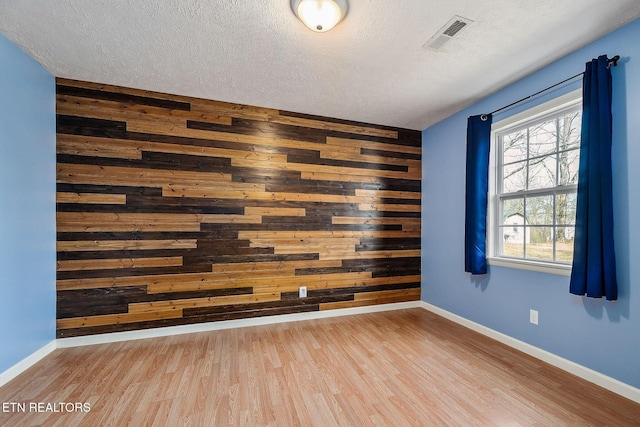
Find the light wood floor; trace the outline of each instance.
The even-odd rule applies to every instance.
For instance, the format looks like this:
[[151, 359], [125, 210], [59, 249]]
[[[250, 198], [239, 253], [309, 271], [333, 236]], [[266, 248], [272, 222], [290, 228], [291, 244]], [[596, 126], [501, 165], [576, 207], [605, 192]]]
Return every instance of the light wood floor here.
[[0, 425], [111, 426], [228, 426], [431, 426], [446, 425], [481, 426], [640, 425], [640, 405], [609, 392], [421, 309], [405, 310], [263, 326], [58, 350], [0, 389], [0, 402], [88, 402], [92, 408], [88, 413], [27, 413], [0, 413]]

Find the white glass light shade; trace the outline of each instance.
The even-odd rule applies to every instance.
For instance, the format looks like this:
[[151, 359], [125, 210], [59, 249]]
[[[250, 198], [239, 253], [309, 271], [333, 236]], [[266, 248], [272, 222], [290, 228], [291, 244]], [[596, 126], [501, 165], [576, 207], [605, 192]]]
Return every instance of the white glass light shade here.
[[298, 18], [311, 30], [317, 32], [325, 32], [331, 29], [345, 17], [348, 7], [346, 0], [291, 0], [291, 7]]

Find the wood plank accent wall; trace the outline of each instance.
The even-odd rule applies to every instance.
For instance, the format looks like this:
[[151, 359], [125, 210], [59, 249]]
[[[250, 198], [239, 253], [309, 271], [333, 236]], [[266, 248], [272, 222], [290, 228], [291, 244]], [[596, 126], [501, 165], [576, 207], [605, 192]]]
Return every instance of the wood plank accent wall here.
[[[414, 131], [92, 83], [57, 79], [57, 337], [68, 337], [194, 323], [419, 300], [420, 285], [421, 133]], [[298, 298], [298, 286], [308, 286], [308, 298]]]

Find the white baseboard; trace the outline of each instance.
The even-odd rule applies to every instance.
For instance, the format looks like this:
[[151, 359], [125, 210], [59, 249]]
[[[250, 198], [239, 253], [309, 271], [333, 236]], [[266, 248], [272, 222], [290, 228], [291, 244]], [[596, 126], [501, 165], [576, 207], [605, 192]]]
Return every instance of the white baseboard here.
[[11, 367], [0, 374], [0, 387], [1, 387], [10, 381], [42, 359], [52, 352], [57, 348], [55, 339], [38, 350]]
[[420, 306], [427, 310], [470, 329], [554, 366], [604, 388], [638, 403], [640, 403], [640, 389], [639, 389], [564, 358], [489, 328], [428, 303], [421, 301]]
[[411, 302], [395, 303], [329, 310], [270, 316], [195, 324], [122, 332], [77, 337], [63, 338], [57, 340], [57, 348], [73, 347], [116, 342], [160, 337], [192, 333], [272, 324], [350, 315], [378, 312], [420, 307], [420, 300]]

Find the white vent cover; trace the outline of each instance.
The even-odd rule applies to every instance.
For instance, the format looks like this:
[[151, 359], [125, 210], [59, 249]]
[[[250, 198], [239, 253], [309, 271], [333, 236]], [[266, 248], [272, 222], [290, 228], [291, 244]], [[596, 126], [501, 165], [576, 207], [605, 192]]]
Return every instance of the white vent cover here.
[[456, 15], [437, 31], [437, 33], [422, 46], [423, 48], [435, 50], [440, 50], [444, 44], [450, 40], [462, 30], [474, 21], [457, 15]]

